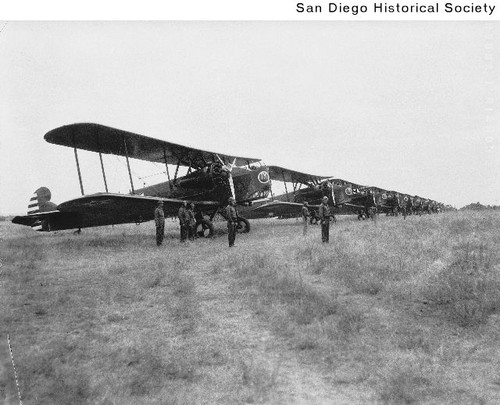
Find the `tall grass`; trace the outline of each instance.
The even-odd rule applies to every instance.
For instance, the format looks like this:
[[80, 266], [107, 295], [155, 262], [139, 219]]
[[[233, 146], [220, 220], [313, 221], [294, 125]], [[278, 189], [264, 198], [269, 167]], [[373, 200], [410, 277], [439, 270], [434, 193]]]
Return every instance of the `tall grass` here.
[[455, 247], [455, 259], [451, 263], [441, 266], [424, 281], [420, 287], [420, 293], [424, 301], [438, 312], [442, 312], [447, 319], [457, 323], [462, 326], [473, 326], [485, 322], [490, 314], [500, 310], [500, 272], [493, 265], [493, 256], [492, 247], [483, 242], [472, 243], [468, 242]]
[[[380, 217], [377, 223], [340, 219], [331, 229], [330, 245], [320, 243], [319, 227], [311, 227], [308, 237], [302, 237], [301, 226], [294, 221], [257, 222], [249, 235], [238, 235], [237, 248], [228, 251], [226, 235], [181, 245], [177, 240], [177, 229], [172, 228], [160, 249], [155, 244], [154, 229], [129, 226], [88, 230], [78, 236], [70, 233], [33, 234], [21, 228], [1, 226], [0, 277], [1, 294], [0, 334], [10, 333], [14, 343], [24, 403], [58, 404], [75, 403], [125, 404], [184, 403], [300, 403], [313, 398], [327, 402], [333, 398], [349, 403], [500, 403], [497, 342], [500, 335], [499, 311], [500, 283], [500, 219], [492, 213], [452, 213], [403, 219]], [[295, 391], [297, 367], [305, 369], [310, 380], [302, 392]], [[8, 381], [0, 375], [0, 387]]]
[[296, 273], [291, 272], [287, 266], [273, 261], [269, 256], [263, 253], [258, 253], [244, 259], [237, 256], [231, 256], [228, 266], [235, 268], [235, 275], [240, 278], [243, 288], [252, 289], [251, 294], [253, 298], [259, 300], [259, 304], [266, 305], [284, 306], [294, 321], [299, 324], [310, 324], [317, 319], [321, 319], [336, 312], [337, 306], [336, 297], [321, 293], [303, 281], [300, 271]]
[[[500, 241], [500, 219], [494, 216], [487, 219], [465, 214], [455, 218], [447, 216], [414, 218], [403, 222], [382, 222], [356, 227], [342, 222], [332, 232], [330, 246], [325, 246], [310, 238], [288, 242], [284, 250], [294, 258], [294, 262], [272, 252], [260, 253], [229, 259], [228, 267], [233, 269], [239, 284], [253, 293], [247, 294], [259, 315], [269, 320], [275, 332], [292, 340], [298, 350], [306, 351], [333, 372], [337, 381], [362, 384], [366, 381], [378, 387], [372, 398], [387, 403], [417, 403], [431, 401], [450, 403], [448, 399], [482, 403], [483, 395], [470, 386], [466, 389], [457, 384], [452, 369], [461, 362], [469, 364], [471, 357], [467, 343], [450, 339], [450, 334], [463, 333], [457, 327], [470, 329], [488, 325], [489, 316], [500, 310], [500, 288], [499, 255], [494, 243]], [[400, 359], [383, 372], [379, 372], [379, 362], [388, 356]], [[418, 367], [407, 364], [408, 356], [417, 358]], [[448, 325], [442, 333], [435, 333], [443, 321]], [[412, 322], [423, 327], [402, 327]], [[353, 372], [360, 367], [365, 371], [359, 373]], [[345, 377], [345, 366], [351, 370]]]

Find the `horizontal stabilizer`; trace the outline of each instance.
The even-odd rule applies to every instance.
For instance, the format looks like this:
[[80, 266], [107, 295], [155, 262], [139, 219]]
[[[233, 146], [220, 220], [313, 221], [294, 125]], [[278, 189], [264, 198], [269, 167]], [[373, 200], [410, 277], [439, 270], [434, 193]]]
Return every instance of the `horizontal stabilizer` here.
[[[303, 204], [299, 203], [278, 201], [273, 201], [256, 207], [253, 211], [263, 212], [277, 216], [284, 216], [291, 215], [293, 216], [300, 215], [302, 210]], [[316, 205], [308, 205], [308, 209], [317, 209], [320, 207]]]
[[343, 203], [342, 205], [344, 206], [356, 208], [363, 209], [366, 207], [364, 205], [348, 203]]
[[301, 208], [303, 204], [291, 202], [275, 201], [271, 201], [273, 202], [265, 203], [253, 209], [256, 210], [264, 210], [264, 211], [268, 210], [272, 210], [278, 208], [282, 208], [286, 207], [293, 208]]
[[77, 219], [77, 215], [74, 213], [56, 211], [41, 212], [24, 216], [17, 216], [13, 218], [12, 223], [17, 224], [33, 227], [32, 228], [37, 231], [51, 231], [59, 229], [58, 224], [65, 223], [75, 223]]

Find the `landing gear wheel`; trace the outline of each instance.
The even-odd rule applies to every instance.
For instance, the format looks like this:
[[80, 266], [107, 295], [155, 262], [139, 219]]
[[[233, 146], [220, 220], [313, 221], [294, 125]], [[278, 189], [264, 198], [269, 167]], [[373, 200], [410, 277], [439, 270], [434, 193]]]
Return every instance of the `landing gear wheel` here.
[[240, 233], [248, 233], [250, 230], [250, 224], [248, 220], [246, 218], [242, 217], [238, 217], [238, 223], [236, 229], [237, 232]]
[[318, 222], [318, 217], [315, 211], [313, 209], [311, 212], [310, 221], [309, 221], [311, 225], [317, 224]]
[[213, 237], [214, 233], [214, 228], [213, 223], [209, 220], [204, 218], [196, 224], [196, 234], [200, 237], [208, 238]]

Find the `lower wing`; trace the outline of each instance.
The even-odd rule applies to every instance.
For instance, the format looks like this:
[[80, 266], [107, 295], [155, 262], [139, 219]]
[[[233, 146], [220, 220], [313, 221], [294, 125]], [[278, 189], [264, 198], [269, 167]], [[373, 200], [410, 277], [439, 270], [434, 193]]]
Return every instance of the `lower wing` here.
[[[273, 201], [256, 207], [253, 211], [260, 212], [269, 216], [300, 215], [302, 210], [303, 204], [299, 203], [278, 201]], [[308, 209], [317, 209], [319, 206], [308, 205]]]
[[[38, 231], [50, 231], [126, 223], [139, 223], [154, 219], [154, 211], [159, 201], [163, 201], [164, 216], [171, 216], [176, 215], [179, 208], [185, 200], [143, 196], [106, 193], [97, 193], [67, 201], [58, 205], [56, 210], [28, 215], [15, 217], [12, 222], [18, 224], [27, 225]], [[187, 201], [194, 203], [200, 210], [213, 210], [219, 208], [219, 203], [214, 201]]]

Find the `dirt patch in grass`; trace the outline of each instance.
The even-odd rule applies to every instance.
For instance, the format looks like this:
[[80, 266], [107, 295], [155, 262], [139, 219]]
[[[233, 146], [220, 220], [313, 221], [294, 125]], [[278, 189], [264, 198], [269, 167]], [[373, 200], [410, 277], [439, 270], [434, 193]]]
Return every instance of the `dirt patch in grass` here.
[[494, 264], [495, 260], [492, 246], [485, 243], [474, 243], [468, 242], [454, 247], [454, 260], [447, 265], [443, 263], [430, 274], [427, 280], [423, 280], [419, 290], [423, 301], [438, 313], [443, 315], [445, 319], [466, 327], [476, 326], [487, 321], [488, 316], [500, 310], [500, 274]]

